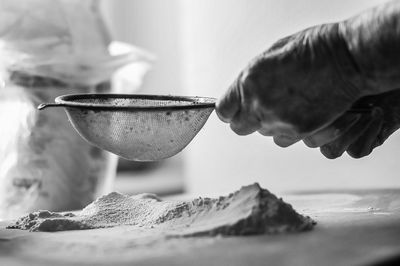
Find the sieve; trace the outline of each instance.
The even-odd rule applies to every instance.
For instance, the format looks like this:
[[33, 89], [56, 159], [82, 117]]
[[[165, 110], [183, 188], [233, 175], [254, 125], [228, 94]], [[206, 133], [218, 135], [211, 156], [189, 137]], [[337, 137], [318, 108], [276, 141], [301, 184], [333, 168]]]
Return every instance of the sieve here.
[[90, 143], [100, 148], [111, 152], [129, 160], [142, 161], [152, 161], [164, 159], [175, 155], [184, 149], [202, 128], [212, 112], [215, 108], [216, 99], [207, 97], [190, 96], [115, 94], [71, 94], [57, 97], [54, 103], [45, 103], [38, 106], [39, 111], [49, 107], [64, 107], [69, 120], [80, 136]]

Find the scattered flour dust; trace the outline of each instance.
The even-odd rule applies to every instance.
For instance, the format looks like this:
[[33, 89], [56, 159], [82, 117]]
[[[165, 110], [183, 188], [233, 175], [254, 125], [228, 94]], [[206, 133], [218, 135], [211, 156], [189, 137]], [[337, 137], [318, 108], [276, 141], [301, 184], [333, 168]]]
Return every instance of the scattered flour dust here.
[[260, 234], [291, 232], [310, 230], [316, 224], [311, 218], [300, 215], [288, 204], [271, 193], [267, 190], [263, 189], [257, 184], [246, 186], [228, 196], [216, 198], [197, 198], [191, 201], [164, 201], [151, 194], [143, 194], [132, 196], [128, 196], [113, 192], [99, 198], [77, 213], [59, 213], [47, 211], [40, 211], [32, 213], [19, 219], [7, 228], [12, 229], [20, 229], [34, 231], [49, 231], [79, 230], [112, 227], [124, 225], [134, 226], [143, 229], [153, 229], [158, 228], [158, 232], [174, 236], [221, 235], [237, 235]]

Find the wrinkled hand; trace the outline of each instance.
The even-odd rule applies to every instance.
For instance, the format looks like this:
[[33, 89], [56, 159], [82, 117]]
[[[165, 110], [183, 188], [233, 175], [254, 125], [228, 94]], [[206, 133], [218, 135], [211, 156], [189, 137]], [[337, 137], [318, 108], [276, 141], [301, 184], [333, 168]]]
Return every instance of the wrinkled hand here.
[[306, 145], [310, 147], [320, 147], [321, 153], [327, 157], [333, 159], [341, 156], [345, 151], [351, 156], [355, 158], [360, 158], [369, 155], [373, 149], [383, 144], [386, 139], [400, 127], [400, 89], [377, 95], [364, 97], [355, 103], [354, 108], [359, 107], [364, 108], [369, 105], [368, 109], [364, 112], [348, 112], [344, 114], [331, 124], [303, 140]]
[[[282, 147], [287, 147], [302, 139], [308, 147], [320, 147], [322, 154], [329, 158], [336, 158], [340, 156], [346, 151], [355, 158], [366, 156], [376, 147], [382, 144], [388, 136], [398, 129], [400, 112], [397, 107], [400, 103], [400, 92], [385, 93], [377, 96], [368, 96], [355, 85], [359, 79], [356, 67], [338, 30], [338, 24], [328, 24], [311, 28], [281, 40], [276, 43], [267, 51], [256, 58], [242, 71], [237, 79], [217, 104], [217, 113], [221, 120], [230, 124], [233, 131], [240, 135], [246, 135], [257, 131], [263, 135], [273, 136], [275, 143]], [[348, 111], [354, 105], [363, 107], [373, 101], [375, 107], [360, 113]]]
[[314, 27], [288, 37], [279, 41], [268, 50], [253, 60], [247, 68], [242, 71], [237, 79], [217, 104], [217, 113], [221, 120], [230, 124], [233, 131], [240, 135], [246, 135], [256, 131], [267, 136], [273, 136], [276, 144], [285, 147], [309, 136], [315, 132], [331, 123], [350, 108], [353, 103], [361, 97], [361, 93], [351, 82], [353, 72], [351, 63], [347, 58], [345, 45], [339, 33], [337, 24], [328, 24]]

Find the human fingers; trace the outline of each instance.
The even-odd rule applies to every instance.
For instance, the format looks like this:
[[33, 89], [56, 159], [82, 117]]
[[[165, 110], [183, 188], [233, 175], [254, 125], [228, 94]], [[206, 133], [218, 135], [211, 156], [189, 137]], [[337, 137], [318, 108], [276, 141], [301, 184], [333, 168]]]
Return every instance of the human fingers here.
[[320, 147], [320, 150], [323, 155], [329, 159], [334, 159], [340, 157], [354, 141], [358, 139], [364, 132], [368, 128], [372, 121], [372, 114], [363, 114], [359, 120], [349, 129], [342, 135], [333, 141]]
[[380, 108], [375, 108], [373, 112], [373, 120], [367, 129], [355, 142], [351, 144], [347, 150], [347, 152], [351, 157], [356, 158], [361, 158], [369, 155], [376, 146], [377, 140], [382, 128], [383, 122], [383, 110]]
[[287, 147], [288, 147], [294, 144], [300, 140], [300, 138], [293, 137], [282, 135], [278, 135], [280, 136], [274, 136], [273, 139], [276, 145], [277, 145], [284, 148]]
[[240, 90], [241, 90], [241, 84], [240, 79], [241, 81], [241, 74], [236, 80], [228, 89], [222, 97], [217, 101], [216, 108], [216, 112], [218, 116], [222, 121], [226, 123], [230, 123], [240, 109], [241, 107], [241, 100], [242, 102]]
[[361, 118], [361, 114], [350, 113], [346, 113], [338, 118], [331, 124], [319, 130], [310, 136], [306, 137], [303, 141], [305, 145], [311, 148], [314, 148], [322, 146], [333, 141], [342, 135], [357, 122]]
[[237, 113], [231, 121], [230, 124], [231, 129], [237, 134], [240, 135], [247, 135], [252, 133], [256, 131], [260, 128], [260, 122], [257, 117], [243, 109]]

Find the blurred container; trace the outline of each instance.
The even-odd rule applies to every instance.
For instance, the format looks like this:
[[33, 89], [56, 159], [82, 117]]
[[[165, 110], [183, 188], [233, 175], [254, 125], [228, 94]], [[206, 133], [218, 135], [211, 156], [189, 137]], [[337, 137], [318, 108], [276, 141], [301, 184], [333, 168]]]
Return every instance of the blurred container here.
[[[111, 190], [116, 171], [117, 157], [90, 145], [83, 140], [70, 125], [63, 110], [39, 111], [35, 108], [41, 102], [53, 102], [55, 97], [65, 94], [77, 93], [128, 92], [140, 85], [140, 81], [149, 66], [143, 60], [148, 57], [145, 53], [131, 46], [112, 43], [98, 11], [98, 1], [62, 0], [0, 0], [0, 89], [0, 219], [9, 219], [34, 210], [45, 209], [56, 211], [72, 210], [81, 208], [100, 195]], [[134, 83], [129, 86], [124, 78], [127, 74], [120, 73], [120, 82], [115, 82], [116, 86], [112, 86], [112, 75], [116, 70], [129, 65], [130, 74], [134, 77]]]
[[109, 190], [115, 175], [117, 157], [90, 145], [83, 140], [70, 125], [63, 110], [56, 110], [40, 112], [35, 109], [39, 103], [53, 101], [59, 94], [95, 92], [101, 91], [106, 92], [111, 91], [110, 82], [105, 82], [95, 86], [82, 87], [70, 86], [61, 82], [47, 78], [30, 76], [23, 73], [13, 72], [5, 87], [1, 88], [0, 101], [0, 121], [2, 128], [0, 143], [0, 218], [11, 218], [26, 212], [38, 209], [61, 210], [79, 209], [93, 200], [96, 196]]

